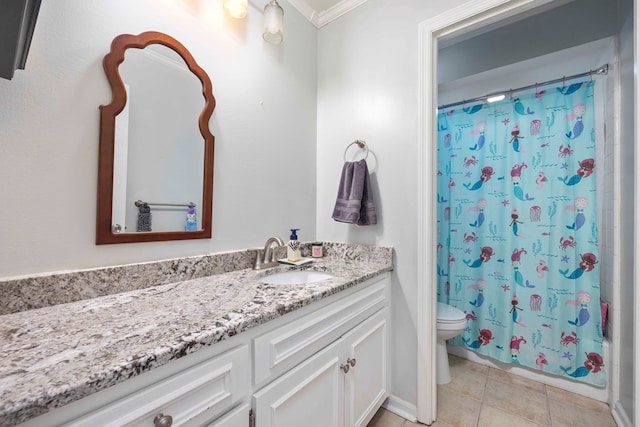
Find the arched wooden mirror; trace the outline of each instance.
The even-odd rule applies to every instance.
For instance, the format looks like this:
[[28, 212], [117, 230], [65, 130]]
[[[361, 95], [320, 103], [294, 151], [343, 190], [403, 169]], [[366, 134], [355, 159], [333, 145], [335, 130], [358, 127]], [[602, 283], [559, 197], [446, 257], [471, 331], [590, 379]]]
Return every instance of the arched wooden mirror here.
[[214, 151], [214, 138], [209, 128], [209, 121], [215, 107], [215, 100], [210, 79], [185, 47], [171, 36], [157, 32], [146, 32], [139, 35], [122, 34], [116, 37], [103, 61], [104, 70], [112, 91], [111, 104], [100, 106], [100, 130], [97, 205], [96, 244], [106, 244], [210, 238], [212, 234], [212, 206]]

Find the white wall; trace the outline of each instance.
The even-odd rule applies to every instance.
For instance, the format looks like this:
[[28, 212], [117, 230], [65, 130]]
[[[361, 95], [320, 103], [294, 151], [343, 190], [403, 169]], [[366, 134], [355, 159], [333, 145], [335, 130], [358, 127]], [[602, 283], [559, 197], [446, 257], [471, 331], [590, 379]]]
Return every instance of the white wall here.
[[[413, 0], [371, 0], [320, 30], [318, 40], [318, 112], [317, 233], [318, 239], [389, 245], [396, 249], [396, 268], [392, 276], [392, 394], [412, 404], [416, 403], [416, 369], [417, 257], [417, 231], [418, 145], [418, 24], [426, 19], [462, 4], [462, 0], [433, 1]], [[376, 188], [379, 225], [362, 227], [335, 222], [331, 219], [346, 145], [356, 139], [365, 139], [371, 150], [368, 162]]]
[[[438, 105], [446, 104], [481, 96], [492, 93], [546, 81], [569, 75], [576, 74], [598, 68], [606, 62], [604, 53], [609, 52], [606, 56], [610, 59], [615, 55], [615, 41], [613, 37], [599, 40], [550, 53], [543, 56], [530, 57], [525, 60], [456, 80], [438, 84]], [[482, 48], [487, 51], [494, 49], [490, 44]], [[603, 77], [595, 76], [596, 80], [601, 81]], [[447, 61], [443, 57], [438, 60]]]
[[[290, 227], [301, 228], [301, 240], [315, 240], [316, 118], [317, 30], [286, 2], [281, 2], [285, 12], [285, 43], [275, 46], [262, 42], [262, 1], [250, 6], [248, 18], [237, 21], [222, 14], [221, 0], [46, 0], [42, 3], [26, 67], [11, 80], [0, 81], [0, 279], [19, 275], [139, 262], [261, 246], [271, 234], [286, 238]], [[165, 32], [184, 44], [210, 76], [217, 103], [210, 125], [216, 138], [213, 221], [213, 239], [95, 246], [95, 220], [99, 105], [109, 103], [111, 95], [101, 63], [114, 37], [122, 33], [136, 34], [151, 30]]]
[[[465, 41], [451, 45], [453, 41], [446, 41], [442, 44], [448, 46], [439, 50], [438, 83], [446, 82], [547, 54], [613, 36], [619, 31], [618, 14], [619, 3], [626, 0], [581, 0], [579, 1], [557, 1], [546, 6], [538, 13], [529, 11], [524, 18], [482, 34], [476, 34], [471, 39], [467, 33], [460, 36]], [[576, 31], [576, 27], [589, 29], [589, 31]]]

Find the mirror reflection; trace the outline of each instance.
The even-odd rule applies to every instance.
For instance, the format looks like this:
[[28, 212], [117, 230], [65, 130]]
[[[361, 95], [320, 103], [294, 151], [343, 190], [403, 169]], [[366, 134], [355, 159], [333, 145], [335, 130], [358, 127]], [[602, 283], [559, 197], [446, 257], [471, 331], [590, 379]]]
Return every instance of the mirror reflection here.
[[173, 50], [161, 45], [151, 45], [144, 49], [129, 49], [119, 69], [127, 94], [127, 103], [116, 119], [113, 201], [112, 221], [115, 227], [120, 226], [120, 232], [135, 232], [193, 230], [201, 229], [201, 222], [197, 213], [202, 204], [202, 182], [204, 158], [204, 144], [198, 128], [198, 117], [204, 106], [204, 100], [200, 93], [202, 84], [189, 70], [183, 59]]

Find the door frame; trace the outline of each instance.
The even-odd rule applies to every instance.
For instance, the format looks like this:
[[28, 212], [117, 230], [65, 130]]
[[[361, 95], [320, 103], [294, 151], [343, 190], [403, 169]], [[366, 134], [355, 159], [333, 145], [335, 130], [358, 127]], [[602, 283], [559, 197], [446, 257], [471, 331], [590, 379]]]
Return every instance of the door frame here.
[[[633, 35], [634, 77], [634, 145], [634, 160], [635, 164], [640, 164], [640, 149], [636, 146], [640, 136], [640, 88], [638, 82], [638, 58], [640, 58], [640, 31], [638, 27], [640, 20], [640, 0], [634, 0]], [[634, 324], [634, 376], [633, 381], [634, 385], [633, 400], [633, 416], [632, 425], [639, 425], [640, 422], [639, 405], [640, 400], [638, 396], [640, 392], [640, 374], [638, 370], [640, 366], [640, 332], [638, 312], [634, 310], [633, 320]], [[640, 292], [637, 285], [640, 281], [640, 268], [638, 268], [640, 260], [640, 234], [639, 230], [640, 224], [640, 209], [636, 207], [634, 214], [634, 219], [633, 238], [635, 243], [633, 256], [634, 258], [633, 287], [634, 291], [634, 307], [640, 307]], [[634, 172], [634, 202], [640, 200], [640, 173], [635, 167]]]
[[[437, 217], [435, 204], [436, 192], [437, 149], [431, 148], [437, 139], [437, 94], [438, 40], [471, 31], [538, 7], [556, 2], [562, 4], [567, 0], [471, 0], [419, 24], [419, 88], [418, 171], [419, 175], [418, 192], [418, 241], [417, 260], [418, 270], [417, 303], [417, 397], [416, 408], [418, 421], [430, 425], [437, 416], [436, 352], [436, 325], [435, 318], [437, 297], [436, 254]], [[640, 174], [636, 173], [635, 180], [636, 200], [640, 192]], [[634, 51], [638, 57], [637, 30], [634, 26]], [[635, 329], [635, 345], [639, 346], [640, 328]], [[640, 91], [635, 84], [636, 114]], [[640, 391], [640, 375], [635, 375], [636, 390]], [[635, 212], [636, 224], [640, 224], [640, 209]], [[640, 306], [640, 293], [635, 293], [636, 306]], [[636, 239], [636, 255], [640, 253], [640, 242]], [[640, 150], [636, 150], [636, 160], [640, 165]], [[635, 125], [637, 141], [639, 123], [637, 119]], [[636, 361], [640, 361], [640, 356], [636, 350]], [[636, 19], [639, 12], [635, 6]], [[636, 270], [634, 279], [640, 272]]]

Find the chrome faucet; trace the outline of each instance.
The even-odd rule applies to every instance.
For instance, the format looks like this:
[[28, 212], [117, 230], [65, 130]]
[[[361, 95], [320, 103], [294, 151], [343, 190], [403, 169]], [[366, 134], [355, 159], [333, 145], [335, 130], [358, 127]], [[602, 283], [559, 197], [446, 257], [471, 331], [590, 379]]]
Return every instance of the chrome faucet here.
[[[272, 267], [278, 265], [278, 262], [276, 258], [276, 253], [275, 249], [279, 248], [280, 247], [284, 246], [283, 240], [276, 236], [267, 239], [261, 255], [261, 250], [257, 250], [256, 257], [254, 264], [253, 269], [256, 270]], [[272, 246], [275, 242], [277, 244], [276, 248], [272, 248]]]

